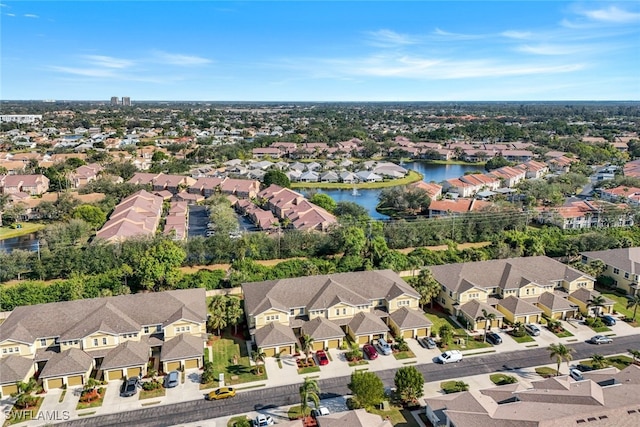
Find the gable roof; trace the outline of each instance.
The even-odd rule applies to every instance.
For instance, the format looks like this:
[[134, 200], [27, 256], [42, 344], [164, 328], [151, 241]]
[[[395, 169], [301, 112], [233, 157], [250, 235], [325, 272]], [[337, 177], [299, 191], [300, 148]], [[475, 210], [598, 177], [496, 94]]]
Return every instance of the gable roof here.
[[276, 322], [271, 322], [265, 326], [256, 330], [255, 335], [255, 341], [258, 348], [265, 347], [272, 347], [286, 345], [296, 344], [298, 341], [294, 334], [292, 329], [289, 327]]
[[201, 336], [197, 336], [189, 334], [180, 334], [180, 335], [169, 340], [162, 345], [160, 360], [163, 361], [183, 359], [198, 357], [202, 357], [204, 349], [204, 340]]
[[[242, 288], [245, 298], [245, 310], [248, 315], [256, 315], [271, 308], [288, 312], [290, 307], [313, 307], [317, 309], [328, 309], [336, 299], [354, 305], [369, 303], [374, 300], [385, 299], [390, 300], [404, 294], [419, 298], [419, 294], [393, 271], [389, 270], [376, 270], [300, 277], [259, 282], [243, 283]], [[322, 295], [325, 290], [329, 293], [327, 298]]]
[[495, 315], [497, 319], [504, 318], [504, 314], [485, 303], [477, 300], [473, 299], [460, 307], [460, 309], [463, 313], [467, 314], [469, 318], [473, 319], [477, 319], [484, 314], [482, 310], [485, 310], [488, 314], [491, 313]]
[[117, 346], [109, 351], [104, 357], [101, 367], [101, 369], [106, 370], [118, 368], [123, 368], [133, 366], [145, 365], [149, 361], [150, 351], [150, 345], [146, 342], [129, 340]]
[[369, 312], [358, 312], [348, 323], [349, 327], [355, 335], [367, 335], [388, 332], [389, 328], [379, 317]]
[[529, 283], [535, 283], [542, 286], [555, 285], [559, 281], [565, 280], [571, 282], [582, 277], [594, 279], [582, 272], [545, 256], [533, 256], [535, 257], [512, 258], [464, 263], [459, 263], [434, 266], [429, 267], [437, 281], [448, 289], [458, 293], [462, 284], [466, 281], [481, 289], [491, 289], [498, 287], [505, 289], [519, 288]]
[[426, 317], [422, 311], [408, 308], [403, 306], [402, 308], [393, 312], [389, 316], [400, 329], [408, 329], [430, 327], [432, 326], [432, 322]]
[[26, 376], [32, 368], [34, 363], [32, 359], [16, 355], [11, 355], [7, 357], [0, 358], [0, 384], [11, 384], [24, 381]]
[[344, 333], [338, 325], [324, 317], [320, 316], [304, 323], [301, 328], [303, 333], [308, 335], [317, 341], [321, 340], [344, 337]]
[[93, 365], [93, 358], [82, 350], [76, 348], [72, 348], [59, 353], [54, 353], [48, 361], [39, 376], [39, 378], [47, 378], [71, 375], [76, 374], [85, 374]]
[[520, 298], [514, 296], [510, 296], [504, 299], [499, 300], [498, 305], [504, 308], [514, 315], [537, 314], [542, 313], [542, 310], [536, 306], [529, 303]]
[[614, 267], [631, 274], [640, 274], [640, 247], [632, 247], [630, 248], [610, 249], [608, 250], [583, 252], [580, 254], [592, 259], [599, 259], [607, 265]]

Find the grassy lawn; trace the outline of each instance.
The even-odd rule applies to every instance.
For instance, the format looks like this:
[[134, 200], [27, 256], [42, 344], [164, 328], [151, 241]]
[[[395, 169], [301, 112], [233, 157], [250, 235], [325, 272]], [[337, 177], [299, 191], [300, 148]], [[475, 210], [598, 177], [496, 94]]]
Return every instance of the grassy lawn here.
[[389, 187], [406, 185], [415, 182], [421, 181], [424, 177], [419, 173], [410, 169], [408, 174], [404, 178], [372, 183], [347, 184], [343, 183], [322, 183], [318, 182], [308, 183], [300, 183], [298, 182], [290, 184], [292, 189], [308, 188], [344, 189], [350, 190], [354, 188], [361, 189], [372, 189]]
[[[441, 389], [446, 393], [444, 394], [449, 394], [458, 392], [462, 391], [457, 387], [458, 383], [463, 383], [462, 381], [456, 380], [452, 380], [450, 381], [446, 381], [441, 383], [440, 385]], [[468, 389], [468, 383], [467, 385], [467, 391]]]
[[[614, 356], [605, 358], [604, 363], [605, 367], [609, 367], [613, 366], [620, 370], [622, 370], [628, 366], [633, 363], [633, 359], [630, 357], [622, 355]], [[588, 366], [593, 367], [592, 361], [591, 359], [587, 359], [579, 363]]]
[[532, 337], [527, 334], [523, 335], [525, 336], [518, 337], [511, 335], [509, 335], [512, 339], [518, 343], [522, 343], [535, 342], [535, 341]]
[[602, 326], [600, 327], [589, 327], [593, 330], [598, 333], [607, 332], [611, 331], [612, 330], [608, 327], [606, 326]]
[[510, 378], [516, 379], [516, 383], [517, 382], [517, 378], [513, 376], [504, 374], [492, 374], [491, 373], [490, 378], [493, 383], [497, 385], [501, 385], [513, 383], [512, 379], [510, 382]]
[[233, 417], [228, 421], [227, 426], [228, 427], [235, 427], [237, 421], [238, 422], [243, 420], [247, 420], [249, 419], [246, 415], [243, 415], [239, 416]]
[[572, 333], [565, 329], [564, 328], [562, 332], [558, 332], [550, 331], [559, 338], [571, 337], [574, 336]]
[[459, 350], [471, 350], [491, 347], [490, 344], [480, 341], [474, 340], [472, 336], [467, 337], [466, 331], [453, 321], [450, 317], [443, 313], [438, 311], [434, 311], [427, 309], [429, 311], [424, 314], [433, 323], [432, 330], [437, 332], [442, 325], [448, 324], [454, 329], [454, 338], [452, 343], [446, 348], [450, 350], [454, 349]]
[[[615, 301], [614, 308], [615, 311], [625, 316], [625, 318], [631, 319], [633, 316], [633, 309], [626, 309], [628, 300], [627, 297], [614, 293], [607, 289], [599, 287], [595, 288], [605, 297]], [[640, 326], [640, 323], [636, 322], [636, 323], [632, 325], [636, 327]]]
[[361, 359], [361, 360], [349, 362], [348, 364], [350, 367], [364, 365], [368, 365], [368, 361], [363, 359]]
[[147, 390], [140, 390], [139, 396], [139, 400], [147, 399], [165, 396], [166, 395], [166, 391], [164, 387], [163, 387], [153, 390], [145, 391]]
[[290, 420], [295, 420], [302, 417], [303, 415], [301, 409], [301, 405], [297, 405], [293, 406], [288, 410], [287, 415]]
[[19, 409], [15, 407], [15, 406], [11, 408], [10, 413], [4, 413], [6, 420], [2, 426], [8, 426], [31, 420], [38, 414], [43, 401], [45, 397], [38, 397], [37, 402], [35, 406], [28, 409]]
[[89, 403], [79, 402], [76, 407], [76, 410], [79, 410], [97, 407], [103, 406], [102, 405], [106, 391], [106, 389], [100, 396], [100, 398]]
[[401, 409], [400, 407], [396, 407], [392, 406], [388, 411], [378, 410], [380, 409], [374, 409], [368, 410], [368, 412], [380, 415], [384, 419], [388, 418], [393, 426], [412, 427], [419, 427], [419, 425], [411, 414], [410, 411]]
[[417, 356], [410, 350], [406, 351], [405, 351], [394, 353], [393, 352], [394, 357], [398, 360], [401, 360], [410, 358], [414, 358]]
[[298, 370], [298, 374], [302, 375], [307, 374], [318, 372], [320, 372], [320, 367], [316, 366], [312, 366], [308, 367], [300, 368]]
[[545, 367], [539, 367], [535, 369], [535, 372], [539, 375], [546, 378], [547, 377], [555, 376], [557, 372], [555, 368]]
[[[262, 372], [259, 376], [254, 371], [254, 367], [250, 366], [250, 361], [246, 346], [244, 341], [236, 337], [228, 336], [223, 336], [212, 342], [211, 350], [216, 380], [220, 372], [225, 374], [225, 385], [235, 385], [253, 381], [263, 380], [267, 379], [266, 371], [262, 365]], [[200, 389], [217, 387], [217, 380], [210, 384], [202, 384]], [[233, 365], [234, 355], [239, 356], [237, 365]]]
[[45, 228], [45, 224], [33, 223], [29, 223], [21, 222], [22, 228], [11, 228], [7, 226], [0, 227], [0, 240], [27, 235], [38, 231]]

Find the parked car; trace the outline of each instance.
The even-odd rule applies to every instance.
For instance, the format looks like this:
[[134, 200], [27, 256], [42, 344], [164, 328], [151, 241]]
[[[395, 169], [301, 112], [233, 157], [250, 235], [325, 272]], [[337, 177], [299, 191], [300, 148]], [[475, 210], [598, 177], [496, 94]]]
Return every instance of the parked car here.
[[582, 372], [586, 372], [593, 371], [594, 369], [593, 367], [588, 365], [582, 364], [578, 364], [576, 367], [576, 369]]
[[172, 388], [177, 386], [180, 382], [180, 372], [175, 370], [170, 372], [165, 376], [164, 381], [164, 387], [167, 388]]
[[497, 333], [491, 332], [487, 332], [486, 335], [486, 341], [493, 345], [497, 345], [502, 343], [502, 339]]
[[236, 391], [234, 388], [230, 387], [222, 387], [210, 392], [207, 396], [207, 400], [217, 400], [229, 398], [233, 397], [236, 395]]
[[327, 407], [322, 406], [320, 407], [311, 411], [311, 416], [315, 419], [316, 419], [320, 416], [325, 416], [330, 414], [330, 412]]
[[137, 392], [138, 387], [140, 383], [139, 378], [137, 377], [131, 377], [126, 380], [123, 384], [122, 390], [121, 391], [121, 395], [125, 397], [129, 397], [134, 396]]
[[612, 326], [616, 324], [616, 318], [610, 315], [605, 315], [601, 317], [603, 323], [607, 326]]
[[366, 356], [371, 360], [373, 360], [377, 358], [378, 357], [378, 353], [374, 346], [370, 344], [365, 344], [363, 347], [363, 351]]
[[273, 419], [271, 416], [262, 414], [258, 414], [253, 421], [253, 425], [256, 427], [263, 427], [270, 426], [275, 424]]
[[571, 368], [569, 371], [569, 375], [572, 376], [570, 377], [577, 381], [581, 381], [585, 379], [584, 378], [581, 371], [580, 370], [575, 368]]
[[451, 350], [443, 352], [439, 357], [438, 355], [437, 361], [442, 364], [453, 363], [457, 363], [461, 361], [463, 356], [462, 357], [462, 353], [458, 350]]
[[432, 339], [434, 338], [428, 337], [422, 337], [418, 339], [418, 340], [421, 346], [428, 349], [433, 349], [437, 347], [435, 340]]
[[532, 336], [539, 336], [541, 331], [540, 332], [540, 328], [536, 325], [532, 324], [525, 324], [524, 328], [527, 333]]
[[612, 343], [613, 340], [609, 337], [602, 335], [597, 335], [592, 337], [589, 341], [590, 343], [598, 345], [603, 344], [607, 344]]
[[317, 352], [316, 350], [316, 355], [318, 362], [319, 365], [324, 366], [322, 365], [327, 365], [329, 362], [329, 360], [324, 350], [318, 350]]
[[384, 355], [388, 355], [392, 354], [392, 349], [388, 342], [383, 338], [379, 338], [377, 342], [378, 351], [382, 354]]

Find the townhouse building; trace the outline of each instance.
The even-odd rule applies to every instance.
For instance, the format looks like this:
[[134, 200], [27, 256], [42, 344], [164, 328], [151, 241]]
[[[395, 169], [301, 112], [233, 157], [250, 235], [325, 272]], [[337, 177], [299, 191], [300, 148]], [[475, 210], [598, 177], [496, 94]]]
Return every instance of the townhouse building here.
[[348, 335], [352, 341], [360, 344], [391, 335], [409, 338], [429, 335], [431, 323], [419, 308], [420, 295], [394, 272], [390, 270], [378, 270], [313, 276], [248, 283], [243, 283], [242, 288], [245, 300], [245, 313], [252, 340], [268, 356], [274, 356], [281, 353], [292, 354], [300, 344], [298, 339], [303, 335], [309, 335], [313, 340], [313, 349], [338, 348]]
[[[589, 300], [600, 293], [594, 290], [594, 278], [566, 265], [545, 256], [536, 256], [433, 266], [429, 267], [435, 280], [441, 285], [441, 290], [436, 300], [448, 312], [457, 316], [472, 330], [485, 328], [485, 326], [500, 327], [506, 322], [538, 323], [544, 315], [550, 318], [562, 319], [574, 317], [580, 313], [587, 315]], [[496, 316], [487, 326], [480, 315], [483, 309]], [[607, 299], [602, 311], [609, 314], [612, 310], [614, 302]]]
[[86, 383], [92, 373], [96, 379], [111, 381], [146, 374], [149, 361], [158, 371], [167, 372], [177, 369], [195, 369], [201, 367], [206, 331], [207, 312], [205, 290], [199, 288], [153, 293], [146, 293], [16, 307], [0, 326], [0, 384], [3, 396], [16, 392], [18, 382], [27, 380], [36, 373], [45, 390], [67, 386], [80, 386]]
[[155, 234], [159, 224], [163, 208], [163, 197], [152, 194], [144, 190], [140, 190], [120, 202], [113, 211], [108, 220], [96, 234], [96, 238], [114, 242], [132, 237], [151, 236]]
[[0, 194], [10, 194], [25, 193], [31, 195], [41, 195], [47, 192], [49, 188], [49, 178], [41, 174], [29, 175], [21, 175], [17, 174], [15, 175], [0, 175]]
[[640, 247], [633, 247], [629, 248], [623, 248], [598, 251], [581, 252], [581, 258], [583, 263], [587, 263], [598, 260], [603, 262], [606, 267], [603, 275], [613, 278], [613, 285], [631, 296], [638, 294], [640, 290], [639, 280], [640, 272]]
[[553, 207], [541, 207], [535, 208], [538, 212], [537, 222], [544, 224], [551, 224], [564, 229], [576, 229], [610, 227], [628, 227], [634, 225], [634, 217], [633, 213], [626, 204], [615, 204], [604, 201], [570, 200], [566, 201], [563, 206]]

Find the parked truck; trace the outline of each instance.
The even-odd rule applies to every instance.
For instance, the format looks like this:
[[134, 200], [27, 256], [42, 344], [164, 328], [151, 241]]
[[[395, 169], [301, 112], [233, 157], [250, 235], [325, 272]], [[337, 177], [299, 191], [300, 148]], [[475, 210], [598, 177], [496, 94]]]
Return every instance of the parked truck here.
[[462, 353], [458, 350], [451, 350], [443, 352], [439, 357], [438, 355], [437, 361], [442, 364], [453, 363], [457, 363], [461, 361], [463, 356], [462, 357]]

